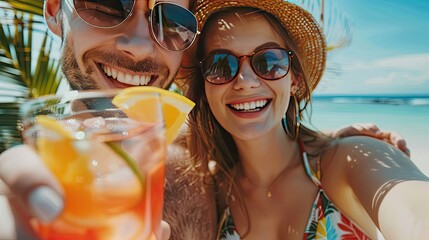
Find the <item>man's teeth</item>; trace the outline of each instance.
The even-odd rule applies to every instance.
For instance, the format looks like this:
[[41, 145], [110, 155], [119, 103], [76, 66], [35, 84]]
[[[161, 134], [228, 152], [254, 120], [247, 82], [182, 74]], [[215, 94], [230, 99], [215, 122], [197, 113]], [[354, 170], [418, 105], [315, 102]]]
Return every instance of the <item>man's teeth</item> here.
[[255, 111], [259, 110], [265, 106], [267, 104], [268, 100], [256, 100], [258, 101], [244, 102], [246, 103], [231, 104], [230, 106], [234, 109], [240, 111]]
[[108, 76], [122, 83], [128, 84], [131, 85], [146, 85], [150, 82], [151, 76], [143, 75], [135, 75], [127, 73], [122, 72], [110, 67], [104, 66], [102, 66], [104, 73]]

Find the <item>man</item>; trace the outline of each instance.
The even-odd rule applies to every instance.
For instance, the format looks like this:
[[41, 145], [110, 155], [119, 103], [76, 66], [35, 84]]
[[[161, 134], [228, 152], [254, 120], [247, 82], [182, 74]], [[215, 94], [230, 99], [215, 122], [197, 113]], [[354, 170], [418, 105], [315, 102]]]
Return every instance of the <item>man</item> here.
[[[165, 34], [160, 33], [155, 37], [154, 33], [158, 30], [155, 22], [151, 25], [149, 21], [157, 21], [156, 16], [149, 20], [150, 11], [147, 0], [125, 1], [100, 1], [100, 2], [77, 0], [46, 0], [44, 8], [46, 22], [50, 30], [62, 39], [62, 69], [72, 88], [77, 90], [86, 89], [123, 88], [135, 85], [148, 85], [165, 88], [170, 86], [181, 63], [183, 50], [191, 44], [196, 33], [191, 31], [189, 39], [180, 42], [176, 39], [172, 44]], [[165, 218], [171, 221], [174, 239], [212, 239], [215, 231], [215, 206], [213, 192], [200, 175], [201, 169], [190, 168], [189, 158], [180, 143], [169, 146], [168, 151], [165, 208]], [[9, 187], [15, 196], [10, 202], [15, 218], [18, 238], [27, 238], [31, 231], [27, 223], [30, 215], [49, 221], [56, 217], [62, 209], [62, 198], [59, 194], [58, 187], [53, 179], [49, 178], [37, 155], [28, 147], [24, 145], [6, 151], [1, 157], [0, 170], [0, 177]], [[163, 11], [170, 11], [183, 17], [194, 17], [187, 9], [189, 5], [189, 0], [175, 0], [170, 2], [178, 5], [165, 5]], [[176, 203], [184, 198], [192, 207], [188, 209], [180, 208], [184, 204]], [[101, 6], [98, 15], [88, 16], [91, 11], [84, 12], [85, 8], [94, 10]], [[102, 14], [113, 14], [116, 18], [103, 18]], [[195, 231], [187, 233], [187, 229]], [[101, 17], [94, 22], [95, 17]], [[178, 20], [171, 17], [171, 21]], [[150, 2], [152, 9], [154, 3]]]
[[[134, 85], [148, 85], [167, 88], [172, 82], [181, 62], [183, 51], [192, 43], [193, 37], [192, 32], [187, 32], [190, 36], [184, 38], [168, 37], [156, 28], [157, 15], [152, 16], [149, 5], [153, 8], [153, 3], [145, 0], [127, 1], [103, 1], [97, 2], [80, 0], [45, 0], [45, 14], [46, 22], [50, 30], [62, 39], [62, 70], [73, 89], [125, 88]], [[192, 165], [186, 150], [178, 139], [174, 144], [170, 145], [168, 150], [164, 218], [171, 225], [171, 239], [213, 239], [216, 231], [216, 216], [214, 191], [209, 184], [207, 167]], [[23, 145], [8, 150], [0, 156], [0, 177], [8, 186], [14, 196], [10, 202], [15, 218], [18, 238], [33, 238], [28, 222], [31, 216], [49, 221], [55, 218], [61, 212], [63, 204], [58, 185], [49, 175], [35, 152], [27, 146]], [[101, 18], [94, 22], [94, 16], [81, 10], [87, 8], [97, 9], [97, 3], [110, 10], [108, 20]], [[374, 134], [378, 129], [373, 126], [358, 125], [347, 128], [346, 135], [354, 135], [353, 131], [362, 134]], [[189, 0], [173, 0], [171, 2], [183, 7], [189, 7]], [[394, 139], [398, 135], [392, 135], [393, 142], [403, 144], [402, 138]], [[182, 8], [174, 9], [176, 14], [186, 14]], [[170, 235], [167, 228], [162, 239], [167, 239]], [[116, 13], [117, 19], [109, 18]], [[124, 4], [119, 7], [112, 4]], [[127, 6], [132, 1], [134, 5]], [[341, 131], [336, 135], [342, 135]]]

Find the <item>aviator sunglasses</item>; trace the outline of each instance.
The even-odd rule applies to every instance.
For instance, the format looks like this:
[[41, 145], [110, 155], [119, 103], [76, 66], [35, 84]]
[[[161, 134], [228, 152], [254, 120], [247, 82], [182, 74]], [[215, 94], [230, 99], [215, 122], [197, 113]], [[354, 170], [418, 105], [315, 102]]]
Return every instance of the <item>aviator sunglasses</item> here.
[[266, 80], [277, 80], [287, 75], [289, 71], [292, 57], [292, 52], [282, 48], [265, 48], [256, 51], [249, 55], [236, 56], [229, 52], [217, 52], [210, 54], [201, 61], [200, 63], [204, 79], [212, 84], [218, 85], [225, 84], [233, 80], [236, 76], [242, 63], [247, 56], [250, 60], [250, 65], [256, 75]]
[[[150, 12], [149, 19], [151, 31], [154, 38], [159, 45], [168, 50], [177, 51], [182, 51], [190, 47], [194, 41], [198, 33], [198, 26], [196, 18], [189, 10], [177, 4], [169, 2], [159, 2], [154, 5]], [[113, 28], [123, 23], [132, 15], [135, 4], [137, 0], [71, 0], [78, 16], [85, 22], [93, 27], [102, 28]]]

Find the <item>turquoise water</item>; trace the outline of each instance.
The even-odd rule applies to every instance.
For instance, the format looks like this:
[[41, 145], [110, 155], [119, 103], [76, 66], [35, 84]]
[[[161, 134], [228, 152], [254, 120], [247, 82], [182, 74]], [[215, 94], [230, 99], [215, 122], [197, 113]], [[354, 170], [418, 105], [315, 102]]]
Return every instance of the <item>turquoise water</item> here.
[[394, 131], [399, 133], [404, 136], [410, 149], [412, 154], [411, 158], [426, 171], [429, 173], [429, 97], [401, 97], [391, 98], [369, 97], [362, 98], [352, 97], [315, 97], [313, 100], [313, 107], [311, 121], [314, 126], [320, 130], [335, 129], [342, 126], [350, 125], [354, 123], [375, 123], [381, 129]]
[[[342, 98], [342, 101], [337, 98], [316, 98], [313, 99], [312, 116], [312, 122], [314, 126], [333, 129], [343, 125], [354, 123], [369, 122], [375, 123], [382, 128], [388, 128], [406, 134], [417, 135], [428, 140], [428, 148], [429, 146], [429, 97], [427, 104], [410, 104], [376, 103], [368, 101], [357, 101], [352, 99]], [[423, 101], [425, 100], [413, 99], [412, 102]]]

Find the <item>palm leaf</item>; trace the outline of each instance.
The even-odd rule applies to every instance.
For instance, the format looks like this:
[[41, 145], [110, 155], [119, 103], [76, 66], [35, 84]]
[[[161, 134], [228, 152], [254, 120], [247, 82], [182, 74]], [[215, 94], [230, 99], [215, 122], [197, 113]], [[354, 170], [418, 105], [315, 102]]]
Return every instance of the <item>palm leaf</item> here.
[[326, 37], [327, 43], [327, 50], [330, 51], [341, 48], [345, 47], [350, 43], [352, 36], [351, 22], [349, 17], [338, 6], [336, 0], [330, 0], [328, 3], [328, 0], [291, 0], [296, 4], [302, 7], [311, 13], [316, 18], [323, 29]]
[[0, 4], [0, 113], [2, 117], [0, 120], [0, 153], [8, 148], [21, 142], [20, 130], [20, 118], [19, 109], [20, 105], [28, 99], [39, 96], [56, 92], [61, 81], [59, 61], [51, 53], [58, 52], [59, 44], [52, 38], [47, 29], [43, 19], [43, 0], [3, 0]]
[[[342, 68], [342, 63], [336, 62], [334, 52], [335, 52], [348, 46], [352, 39], [352, 24], [351, 19], [341, 7], [339, 7], [339, 0], [289, 0], [309, 11], [317, 20], [323, 29], [326, 38], [328, 55], [326, 69], [323, 78], [330, 79], [340, 76], [343, 71]], [[324, 84], [323, 80], [319, 85], [320, 89]]]
[[38, 16], [43, 16], [43, 7], [44, 1], [42, 0], [1, 0], [4, 2], [9, 4], [9, 9], [13, 9], [24, 13], [37, 15]]

